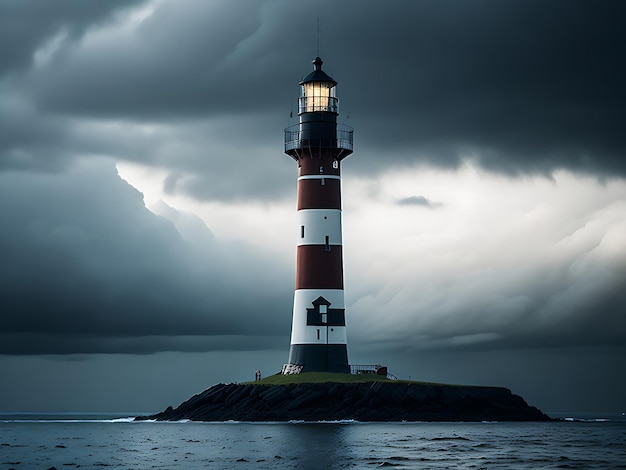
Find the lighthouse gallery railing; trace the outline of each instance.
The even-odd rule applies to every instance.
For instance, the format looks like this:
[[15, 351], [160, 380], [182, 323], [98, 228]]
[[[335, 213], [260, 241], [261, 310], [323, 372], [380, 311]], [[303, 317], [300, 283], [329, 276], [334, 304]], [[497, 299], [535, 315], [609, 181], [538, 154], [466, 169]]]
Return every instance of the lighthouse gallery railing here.
[[324, 148], [338, 148], [353, 151], [353, 128], [343, 124], [337, 124], [337, 128], [336, 139], [302, 139], [302, 132], [299, 125], [294, 125], [285, 129], [285, 151], [307, 147]]

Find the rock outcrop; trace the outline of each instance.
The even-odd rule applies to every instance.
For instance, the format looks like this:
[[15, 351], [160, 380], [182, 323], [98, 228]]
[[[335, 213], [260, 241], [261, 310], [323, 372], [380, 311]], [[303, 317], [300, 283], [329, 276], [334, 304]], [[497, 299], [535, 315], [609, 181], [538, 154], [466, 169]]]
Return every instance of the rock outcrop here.
[[152, 416], [139, 417], [135, 419], [213, 421], [290, 421], [294, 420], [313, 421], [355, 420], [360, 421], [542, 421], [551, 419], [535, 407], [528, 405], [523, 399], [506, 388], [492, 387], [463, 386], [386, 381], [384, 382], [342, 383], [335, 382], [280, 385], [248, 384], [218, 384], [189, 399], [176, 408], [169, 407], [164, 411]]

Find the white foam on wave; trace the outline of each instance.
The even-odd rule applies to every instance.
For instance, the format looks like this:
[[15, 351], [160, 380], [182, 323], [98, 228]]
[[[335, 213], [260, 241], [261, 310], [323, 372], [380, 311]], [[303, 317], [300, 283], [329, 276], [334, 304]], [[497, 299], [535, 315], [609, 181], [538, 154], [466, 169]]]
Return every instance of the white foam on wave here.
[[109, 421], [115, 423], [126, 422], [134, 422], [135, 418], [136, 417], [122, 417], [124, 418], [118, 418], [112, 419]]
[[582, 422], [586, 423], [601, 422], [608, 422], [612, 421], [610, 419], [602, 418], [588, 418], [590, 419], [583, 418], [566, 417], [562, 419], [564, 420], [562, 421], [573, 422]]
[[2, 423], [110, 423], [129, 422], [133, 422], [133, 419], [130, 420], [122, 419], [60, 419], [17, 419], [13, 420], [3, 420]]
[[356, 424], [361, 422], [353, 419], [344, 419], [342, 420], [323, 420], [317, 421], [295, 420], [291, 420], [287, 422], [290, 424]]
[[134, 415], [129, 417], [109, 418], [42, 418], [34, 418], [30, 419], [26, 418], [1, 419], [0, 422], [7, 423], [68, 423], [72, 424], [83, 423], [125, 423], [142, 422], [140, 421], [135, 421]]

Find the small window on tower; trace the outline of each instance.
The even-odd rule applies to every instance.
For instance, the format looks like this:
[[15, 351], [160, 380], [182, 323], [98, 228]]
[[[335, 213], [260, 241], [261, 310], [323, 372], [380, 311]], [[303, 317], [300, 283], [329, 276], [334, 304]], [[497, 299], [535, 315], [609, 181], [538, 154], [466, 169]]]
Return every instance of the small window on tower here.
[[325, 178], [321, 178], [321, 185], [324, 186], [325, 184]]
[[306, 226], [302, 225], [300, 227], [300, 238], [304, 238], [304, 233], [305, 227]]
[[338, 169], [338, 161], [336, 160], [334, 160], [332, 165], [334, 169]]
[[317, 329], [317, 340], [320, 340], [320, 329]]
[[327, 234], [325, 237], [325, 251], [331, 251], [329, 241], [329, 237]]
[[327, 312], [327, 305], [321, 304], [319, 307], [319, 312], [322, 314], [326, 314]]
[[324, 171], [324, 167], [322, 166], [320, 166], [319, 171], [319, 172], [321, 175]]
[[325, 313], [321, 315], [321, 320], [322, 324], [326, 324], [327, 322], [327, 314]]

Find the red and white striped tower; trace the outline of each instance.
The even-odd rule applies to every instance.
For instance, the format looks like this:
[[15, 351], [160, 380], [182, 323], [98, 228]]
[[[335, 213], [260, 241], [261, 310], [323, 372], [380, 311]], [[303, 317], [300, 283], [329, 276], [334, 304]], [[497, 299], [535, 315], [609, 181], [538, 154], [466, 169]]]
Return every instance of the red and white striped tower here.
[[300, 82], [301, 94], [299, 101], [299, 124], [285, 129], [285, 153], [293, 158], [298, 164], [298, 186], [297, 207], [298, 213], [296, 279], [289, 363], [284, 366], [283, 373], [322, 371], [349, 373], [350, 369], [348, 361], [344, 298], [341, 213], [341, 181], [340, 174], [341, 160], [351, 154], [353, 149], [353, 131], [350, 127], [337, 124], [338, 102], [336, 95], [336, 81], [322, 71], [322, 61], [318, 56], [313, 62], [315, 69]]

